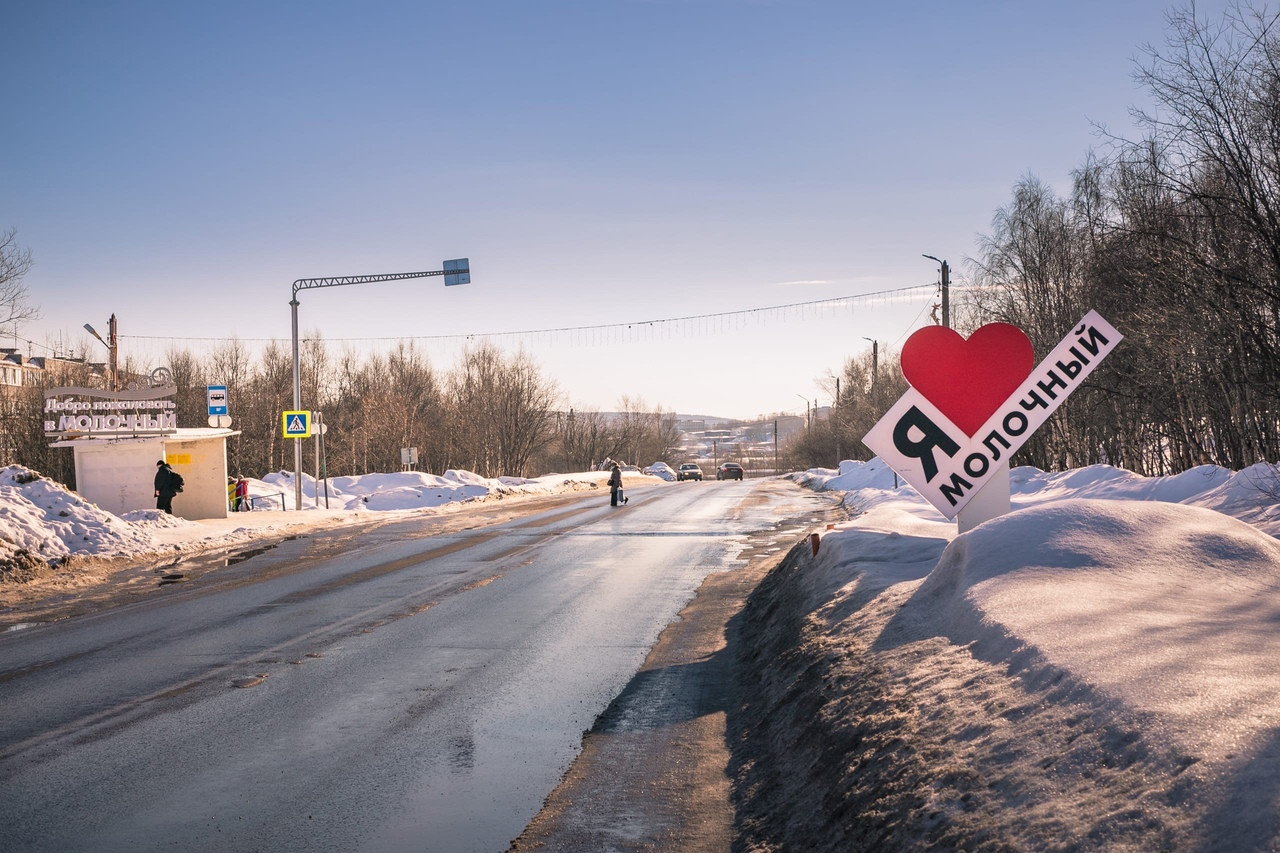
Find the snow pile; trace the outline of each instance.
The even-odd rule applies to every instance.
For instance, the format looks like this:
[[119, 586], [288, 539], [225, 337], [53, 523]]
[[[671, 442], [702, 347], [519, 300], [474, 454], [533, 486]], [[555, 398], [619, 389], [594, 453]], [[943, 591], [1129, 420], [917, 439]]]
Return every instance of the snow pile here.
[[47, 563], [62, 560], [74, 553], [122, 554], [147, 548], [151, 538], [142, 527], [117, 517], [85, 501], [76, 494], [22, 466], [10, 466], [0, 470], [0, 580], [7, 579], [6, 567], [30, 567], [32, 557]]
[[676, 471], [670, 467], [667, 463], [659, 461], [649, 466], [642, 469], [644, 474], [660, 477], [662, 479], [669, 482], [675, 482], [678, 478]]
[[295, 487], [292, 473], [280, 472], [261, 479], [245, 478], [256, 510], [286, 509], [291, 511], [235, 513], [228, 521], [235, 530], [212, 530], [205, 524], [183, 519], [152, 509], [136, 510], [120, 518], [88, 502], [72, 491], [20, 465], [0, 469], [0, 582], [30, 580], [72, 557], [122, 557], [222, 544], [294, 524], [340, 522], [365, 512], [411, 512], [463, 502], [521, 495], [548, 495], [600, 487], [608, 475], [602, 472], [548, 476], [532, 479], [512, 477], [489, 479], [467, 471], [447, 471], [442, 477], [415, 471], [332, 478], [316, 497], [316, 480], [304, 475], [303, 513], [294, 513]]
[[[439, 476], [416, 471], [331, 478], [320, 486], [319, 506], [331, 509], [389, 511], [437, 507], [456, 502], [519, 494], [547, 494], [579, 488], [590, 488], [597, 478], [591, 474], [569, 477], [554, 475], [545, 478], [529, 479], [515, 477], [485, 478], [468, 471], [450, 470]], [[269, 474], [259, 483], [249, 482], [249, 495], [293, 509], [296, 488], [291, 472]], [[316, 479], [303, 474], [304, 508], [316, 506]]]
[[[1052, 501], [1088, 499], [1155, 501], [1205, 506], [1249, 523], [1273, 535], [1280, 535], [1280, 471], [1269, 463], [1259, 463], [1238, 473], [1206, 464], [1172, 476], [1145, 477], [1109, 465], [1094, 465], [1062, 472], [1044, 472], [1032, 467], [1020, 467], [1010, 470], [1012, 506], [1016, 509]], [[857, 514], [888, 503], [921, 518], [945, 522], [943, 516], [927, 504], [878, 457], [869, 462], [843, 461], [839, 469], [816, 469], [789, 475], [795, 481], [814, 490], [844, 492], [844, 505]]]
[[853, 519], [825, 533], [816, 557], [799, 547], [757, 593], [747, 610], [755, 657], [775, 661], [759, 676], [758, 695], [768, 697], [746, 713], [760, 757], [738, 779], [759, 793], [761, 810], [823, 798], [823, 809], [794, 814], [784, 827], [761, 827], [755, 840], [800, 849], [946, 848], [1031, 849], [1275, 849], [1280, 846], [1280, 740], [1280, 552], [1276, 469], [1264, 463], [1236, 473], [1206, 465], [1171, 477], [1146, 478], [1104, 465], [1051, 474], [1024, 467], [1011, 471], [1014, 511], [962, 534], [876, 460], [792, 476], [813, 488], [838, 490]]
[[[532, 479], [521, 477], [485, 478], [470, 471], [450, 470], [439, 476], [421, 471], [402, 471], [390, 474], [363, 474], [352, 477], [331, 477], [327, 481], [320, 481], [319, 498], [316, 497], [316, 479], [304, 472], [302, 476], [302, 508], [386, 512], [444, 506], [452, 503], [520, 495], [542, 495], [596, 488], [602, 483], [607, 475], [591, 472], [580, 474], [550, 474]], [[293, 509], [296, 497], [293, 473], [281, 471], [257, 480], [249, 480], [249, 496], [254, 498], [254, 507]]]

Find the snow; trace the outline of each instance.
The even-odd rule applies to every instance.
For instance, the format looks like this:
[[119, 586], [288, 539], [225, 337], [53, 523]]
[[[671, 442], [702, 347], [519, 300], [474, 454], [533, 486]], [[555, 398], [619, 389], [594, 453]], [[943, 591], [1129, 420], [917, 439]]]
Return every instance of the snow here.
[[[451, 470], [440, 476], [415, 471], [332, 478], [320, 488], [317, 502], [315, 479], [303, 474], [303, 511], [295, 511], [295, 483], [291, 472], [272, 473], [261, 479], [246, 478], [255, 511], [233, 513], [226, 519], [190, 521], [152, 509], [132, 511], [118, 518], [61, 486], [20, 465], [0, 469], [0, 581], [29, 581], [67, 563], [134, 557], [221, 547], [270, 535], [358, 521], [372, 512], [405, 514], [426, 511], [447, 511], [459, 504], [518, 496], [548, 495], [604, 487], [607, 471], [566, 475], [554, 474], [532, 479], [509, 477], [489, 479], [470, 472]], [[61, 581], [70, 581], [65, 570]]]
[[[1206, 465], [1171, 477], [1147, 478], [1101, 464], [1055, 474], [1024, 467], [1010, 471], [1014, 511], [963, 534], [905, 485], [895, 487], [893, 472], [877, 460], [791, 475], [809, 488], [840, 491], [852, 519], [824, 532], [816, 557], [805, 552], [791, 579], [802, 585], [812, 642], [839, 647], [852, 667], [892, 672], [894, 687], [915, 698], [917, 732], [933, 732], [932, 747], [996, 780], [977, 791], [992, 809], [1020, 809], [1017, 820], [1005, 815], [1003, 841], [1018, 847], [1104, 846], [1274, 850], [1280, 839], [1276, 734], [1280, 729], [1280, 475], [1267, 463], [1237, 473]], [[974, 791], [950, 798], [936, 786], [928, 798], [931, 824], [973, 822]], [[1086, 755], [1075, 747], [1078, 726], [1090, 729], [1096, 751]]]
[[643, 469], [643, 473], [659, 477], [665, 481], [672, 482], [678, 480], [677, 473], [667, 463], [659, 461]]

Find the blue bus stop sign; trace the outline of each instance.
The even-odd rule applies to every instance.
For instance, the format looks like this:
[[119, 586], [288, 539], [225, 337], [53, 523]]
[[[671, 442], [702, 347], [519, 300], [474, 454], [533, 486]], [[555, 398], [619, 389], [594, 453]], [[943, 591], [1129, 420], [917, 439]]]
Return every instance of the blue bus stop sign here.
[[222, 385], [209, 385], [207, 389], [208, 415], [213, 416], [228, 415], [228, 406], [227, 387]]

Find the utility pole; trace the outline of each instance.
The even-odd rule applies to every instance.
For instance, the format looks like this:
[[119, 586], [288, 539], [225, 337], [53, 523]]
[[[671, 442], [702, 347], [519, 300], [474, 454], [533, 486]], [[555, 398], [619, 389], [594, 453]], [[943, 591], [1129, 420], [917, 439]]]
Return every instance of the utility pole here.
[[840, 399], [840, 378], [836, 377], [836, 391], [835, 398], [833, 402], [832, 413], [833, 430], [835, 435], [836, 463], [837, 471], [839, 468], [842, 454], [841, 451], [841, 424], [838, 416]]
[[948, 329], [952, 327], [951, 322], [949, 291], [949, 264], [944, 259], [941, 264], [941, 306], [943, 326]]
[[118, 366], [118, 347], [117, 324], [116, 316], [113, 312], [109, 319], [109, 341], [110, 361], [111, 381], [112, 391], [117, 393], [120, 389], [120, 384]]
[[109, 354], [107, 385], [108, 389], [113, 392], [120, 390], [120, 386], [118, 370], [118, 342], [116, 317], [113, 312], [109, 320], [108, 340], [104, 340], [91, 324], [84, 324], [83, 328], [87, 331], [96, 339], [108, 348]]
[[931, 255], [924, 254], [924, 257], [937, 261], [941, 266], [941, 315], [942, 325], [946, 328], [951, 328], [949, 289], [950, 282], [949, 275], [950, 270], [948, 262]]
[[878, 341], [873, 339], [864, 337], [863, 339], [872, 342], [873, 346], [873, 355], [871, 385], [871, 397], [874, 405], [878, 376]]

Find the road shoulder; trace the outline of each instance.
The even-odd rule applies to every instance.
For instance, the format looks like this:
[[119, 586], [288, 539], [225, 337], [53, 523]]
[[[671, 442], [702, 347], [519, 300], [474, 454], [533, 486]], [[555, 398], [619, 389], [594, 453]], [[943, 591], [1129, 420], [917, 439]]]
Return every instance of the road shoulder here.
[[726, 722], [741, 702], [737, 676], [739, 616], [749, 595], [801, 535], [795, 523], [813, 525], [813, 510], [802, 519], [750, 537], [742, 568], [710, 575], [676, 620], [663, 631], [640, 671], [585, 734], [582, 752], [542, 810], [513, 844], [511, 850], [648, 850], [725, 851], [731, 849], [738, 832], [729, 774], [730, 758]]

